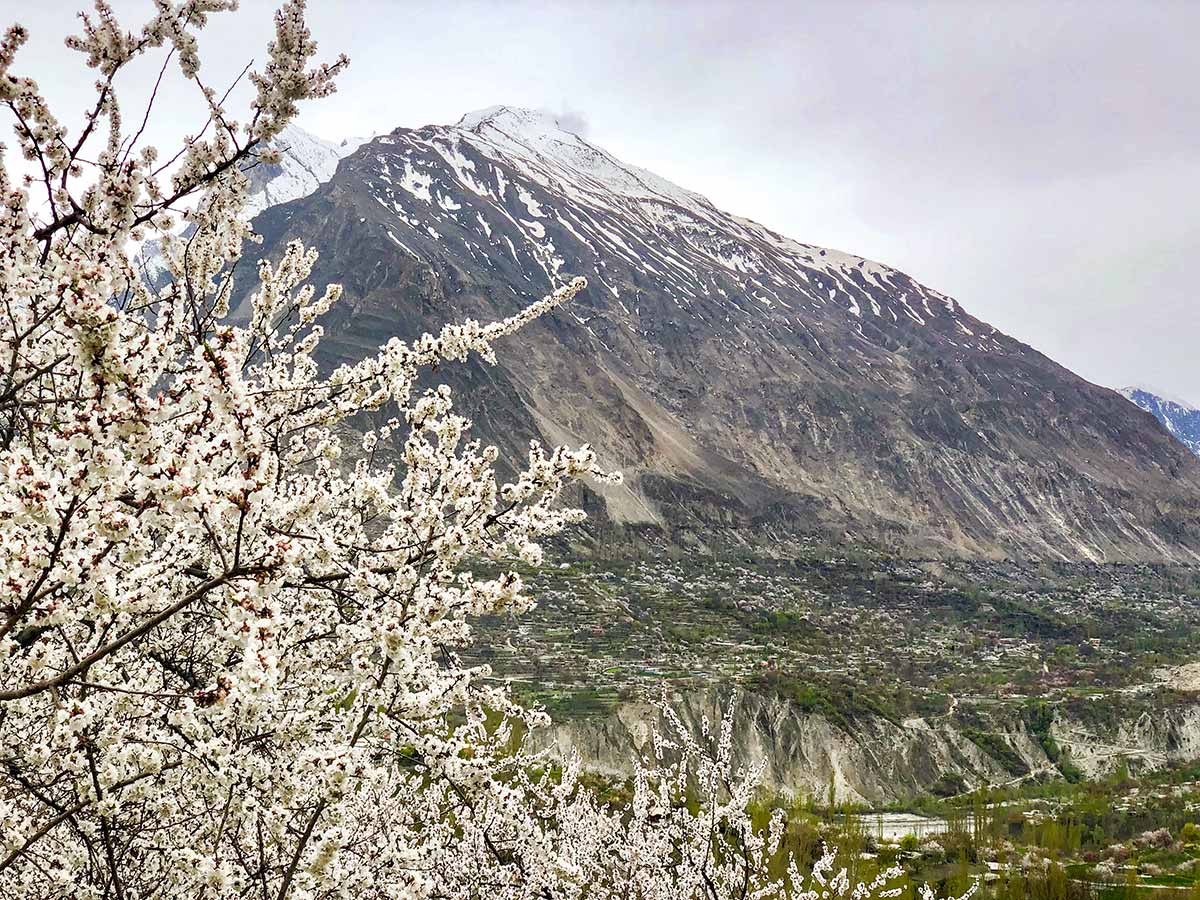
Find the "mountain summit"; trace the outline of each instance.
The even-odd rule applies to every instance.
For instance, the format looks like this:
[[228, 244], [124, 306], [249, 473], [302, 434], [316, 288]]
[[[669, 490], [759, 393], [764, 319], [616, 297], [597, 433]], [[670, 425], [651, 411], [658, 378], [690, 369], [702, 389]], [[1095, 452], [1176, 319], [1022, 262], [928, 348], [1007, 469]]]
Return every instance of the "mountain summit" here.
[[541, 132], [563, 132], [578, 136], [563, 126], [559, 117], [548, 111], [498, 105], [467, 113], [453, 127], [477, 132], [486, 127], [492, 127], [502, 130], [522, 132], [526, 134]]
[[321, 250], [316, 280], [343, 282], [348, 298], [327, 325], [326, 365], [351, 360], [393, 335], [409, 337], [460, 317], [502, 317], [577, 274], [589, 277], [587, 294], [508, 341], [497, 367], [469, 364], [447, 375], [472, 390], [461, 395], [481, 437], [518, 454], [528, 438], [595, 445], [605, 463], [626, 472], [625, 485], [593, 500], [594, 521], [668, 534], [678, 543], [780, 542], [806, 535], [878, 542], [924, 552], [1104, 559], [1196, 558], [1200, 547], [1200, 462], [1115, 392], [1095, 386], [966, 312], [957, 301], [884, 264], [791, 240], [592, 145], [547, 113], [500, 106], [469, 114], [455, 125], [396, 130], [364, 144], [339, 162], [332, 177], [309, 195], [269, 208], [255, 220], [268, 256], [296, 237]]

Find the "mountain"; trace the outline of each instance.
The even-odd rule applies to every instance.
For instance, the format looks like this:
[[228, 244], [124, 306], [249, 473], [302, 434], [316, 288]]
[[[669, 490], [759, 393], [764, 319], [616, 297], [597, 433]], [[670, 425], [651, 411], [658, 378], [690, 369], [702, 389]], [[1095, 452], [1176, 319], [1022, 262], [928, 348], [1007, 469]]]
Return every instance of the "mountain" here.
[[249, 171], [250, 191], [246, 214], [253, 216], [269, 207], [308, 195], [332, 177], [340, 160], [351, 153], [369, 139], [365, 138], [346, 139], [336, 144], [313, 135], [293, 125], [289, 125], [270, 143], [281, 151], [281, 163], [269, 165], [259, 164]]
[[321, 250], [315, 281], [343, 283], [347, 298], [326, 323], [325, 366], [355, 359], [393, 335], [412, 336], [463, 316], [492, 319], [510, 313], [575, 274], [586, 275], [591, 286], [572, 303], [506, 341], [495, 368], [475, 363], [437, 373], [453, 383], [480, 436], [518, 455], [529, 438], [594, 445], [605, 463], [626, 473], [624, 486], [587, 497], [597, 527], [667, 536], [677, 544], [777, 546], [798, 539], [867, 541], [927, 553], [1100, 559], [1196, 559], [1200, 550], [1200, 462], [1115, 392], [1090, 384], [1036, 351], [970, 315], [957, 301], [888, 266], [841, 252], [803, 244], [717, 208], [703, 197], [611, 156], [540, 112], [496, 107], [467, 115], [455, 125], [400, 129], [367, 142], [340, 161], [332, 177], [309, 195], [267, 209], [254, 221], [265, 242], [255, 251], [277, 257], [286, 241], [297, 237]]
[[[350, 138], [336, 144], [313, 135], [294, 125], [289, 125], [270, 143], [281, 151], [280, 163], [274, 164], [257, 164], [248, 170], [249, 189], [245, 210], [251, 218], [269, 207], [307, 196], [332, 177], [340, 160], [366, 142], [370, 138]], [[160, 258], [160, 241], [154, 239], [145, 242], [138, 251], [138, 261], [145, 277], [153, 284], [164, 276], [165, 269]]]
[[1170, 433], [1195, 454], [1200, 455], [1200, 411], [1183, 401], [1169, 398], [1143, 388], [1128, 387], [1120, 390], [1121, 394], [1142, 409], [1154, 415]]

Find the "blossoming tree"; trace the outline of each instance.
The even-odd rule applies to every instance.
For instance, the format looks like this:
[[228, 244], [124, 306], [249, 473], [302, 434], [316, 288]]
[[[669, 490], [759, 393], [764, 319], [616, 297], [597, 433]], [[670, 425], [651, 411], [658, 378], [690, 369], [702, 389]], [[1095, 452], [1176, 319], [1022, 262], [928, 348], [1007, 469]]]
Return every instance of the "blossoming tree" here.
[[[0, 101], [14, 119], [17, 149], [33, 174], [20, 181], [0, 169], [0, 896], [17, 898], [582, 897], [797, 897], [806, 884], [834, 895], [876, 893], [884, 882], [854, 887], [825, 860], [810, 877], [788, 855], [781, 817], [756, 830], [745, 813], [756, 779], [733, 764], [728, 726], [698, 737], [676, 728], [638, 768], [632, 804], [613, 811], [578, 785], [578, 761], [556, 769], [522, 748], [519, 737], [542, 720], [456, 658], [473, 616], [531, 605], [512, 561], [541, 564], [539, 542], [583, 517], [558, 503], [564, 484], [579, 477], [610, 481], [589, 449], [531, 447], [525, 468], [508, 483], [497, 482], [495, 449], [473, 440], [447, 389], [417, 390], [418, 375], [441, 360], [493, 359], [492, 343], [583, 290], [581, 278], [502, 322], [453, 324], [322, 376], [314, 360], [322, 315], [341, 294], [304, 285], [317, 257], [296, 243], [259, 269], [248, 325], [226, 322], [234, 292], [233, 267], [251, 233], [241, 214], [249, 167], [279, 158], [271, 144], [304, 100], [329, 95], [346, 58], [318, 66], [300, 0], [282, 7], [246, 122], [235, 121], [200, 73], [195, 36], [211, 14], [234, 8], [234, 0], [155, 0], [156, 15], [139, 31], [125, 31], [103, 2], [68, 42], [98, 74], [95, 102], [76, 133], [58, 123], [34, 81], [11, 73], [25, 31], [13, 26], [0, 45]], [[156, 52], [197, 88], [208, 112], [202, 131], [168, 160], [139, 144], [154, 102], [127, 129], [115, 87], [133, 60]], [[148, 237], [159, 240], [166, 279], [142, 279], [129, 249]], [[353, 431], [350, 419], [386, 408], [397, 414], [382, 427]], [[401, 449], [390, 464], [377, 451], [382, 437]]]

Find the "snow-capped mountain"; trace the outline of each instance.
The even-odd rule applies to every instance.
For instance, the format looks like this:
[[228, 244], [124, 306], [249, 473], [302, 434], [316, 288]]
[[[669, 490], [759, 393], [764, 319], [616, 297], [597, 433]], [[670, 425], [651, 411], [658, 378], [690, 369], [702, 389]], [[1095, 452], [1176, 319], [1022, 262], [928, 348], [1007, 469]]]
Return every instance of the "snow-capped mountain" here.
[[359, 146], [312, 194], [265, 210], [254, 222], [266, 239], [258, 252], [277, 256], [286, 241], [298, 237], [322, 252], [315, 279], [343, 283], [348, 298], [327, 323], [326, 364], [353, 359], [393, 335], [412, 336], [456, 318], [505, 316], [575, 274], [589, 277], [586, 295], [505, 342], [496, 368], [476, 364], [438, 373], [471, 390], [459, 394], [480, 436], [518, 455], [528, 438], [595, 445], [606, 463], [625, 471], [625, 485], [592, 499], [593, 520], [669, 532], [679, 543], [789, 538], [807, 532], [901, 544], [925, 551], [1105, 558], [1197, 558], [1200, 526], [1180, 498], [1200, 499], [1200, 463], [1113, 392], [1096, 387], [966, 312], [958, 302], [883, 264], [795, 241], [717, 208], [702, 196], [613, 157], [540, 112], [496, 106], [464, 117], [455, 125], [396, 130]]
[[[380, 145], [433, 149], [453, 174], [455, 183], [444, 183], [407, 152], [393, 163], [382, 154], [373, 187], [379, 202], [389, 206], [414, 234], [408, 242], [398, 233], [390, 236], [415, 259], [427, 260], [425, 241], [447, 241], [467, 255], [505, 251], [532, 273], [524, 279], [535, 294], [563, 282], [565, 276], [584, 273], [626, 307], [614, 273], [623, 264], [661, 280], [681, 309], [718, 294], [721, 305], [777, 327], [805, 331], [803, 309], [841, 307], [869, 328], [872, 317], [947, 327], [963, 341], [982, 346], [994, 341], [990, 327], [972, 332], [954, 301], [927, 288], [918, 292], [908, 277], [862, 258], [789, 240], [753, 222], [719, 211], [706, 199], [642, 169], [624, 164], [561, 127], [551, 115], [535, 111], [496, 107], [467, 115], [448, 132], [450, 142], [395, 135], [379, 138]], [[490, 172], [453, 148], [467, 145], [494, 163]], [[886, 289], [875, 301], [862, 290], [863, 283]], [[524, 177], [510, 183], [503, 172], [509, 166]], [[518, 233], [492, 238], [507, 226]], [[545, 210], [538, 197], [553, 197]], [[466, 189], [465, 204], [456, 199]]]
[[247, 204], [247, 214], [252, 216], [271, 206], [306, 196], [332, 177], [340, 160], [354, 151], [370, 138], [354, 138], [335, 143], [315, 136], [293, 125], [288, 125], [271, 143], [281, 151], [281, 162], [276, 165], [258, 165], [249, 171], [251, 189]]
[[[248, 170], [249, 190], [245, 207], [247, 216], [252, 217], [266, 209], [310, 194], [332, 177], [340, 160], [371, 138], [351, 138], [335, 143], [317, 137], [293, 125], [289, 125], [270, 143], [281, 150], [281, 158], [278, 164], [257, 164]], [[153, 239], [144, 242], [137, 251], [137, 260], [144, 278], [153, 283], [165, 276], [166, 269], [160, 255], [161, 247], [159, 240]]]
[[1170, 433], [1194, 453], [1200, 455], [1200, 410], [1182, 400], [1170, 398], [1147, 389], [1138, 387], [1127, 387], [1120, 390], [1121, 394], [1139, 407], [1155, 416]]

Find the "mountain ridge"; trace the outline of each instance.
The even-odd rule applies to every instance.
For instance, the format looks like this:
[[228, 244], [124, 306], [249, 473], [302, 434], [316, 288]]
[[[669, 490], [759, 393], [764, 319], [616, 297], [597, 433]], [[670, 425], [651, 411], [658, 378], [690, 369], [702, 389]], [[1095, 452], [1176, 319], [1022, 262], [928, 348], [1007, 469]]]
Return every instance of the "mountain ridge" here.
[[587, 275], [591, 289], [569, 306], [510, 340], [497, 368], [470, 365], [452, 376], [481, 437], [517, 453], [527, 439], [594, 443], [606, 464], [626, 471], [626, 487], [593, 499], [593, 512], [612, 525], [662, 530], [683, 544], [778, 541], [804, 533], [884, 543], [923, 552], [1087, 558], [1197, 558], [1200, 530], [1190, 499], [1200, 497], [1198, 464], [1154, 424], [1132, 415], [1120, 395], [1084, 381], [1036, 351], [968, 314], [958, 302], [881, 263], [792, 240], [749, 220], [722, 212], [700, 195], [619, 160], [536, 112], [496, 106], [449, 125], [396, 130], [359, 146], [313, 194], [267, 209], [255, 221], [268, 255], [296, 236], [322, 251], [314, 278], [344, 283], [348, 300], [326, 328], [325, 365], [349, 361], [394, 334], [410, 337], [454, 318], [504, 316], [575, 274]]

